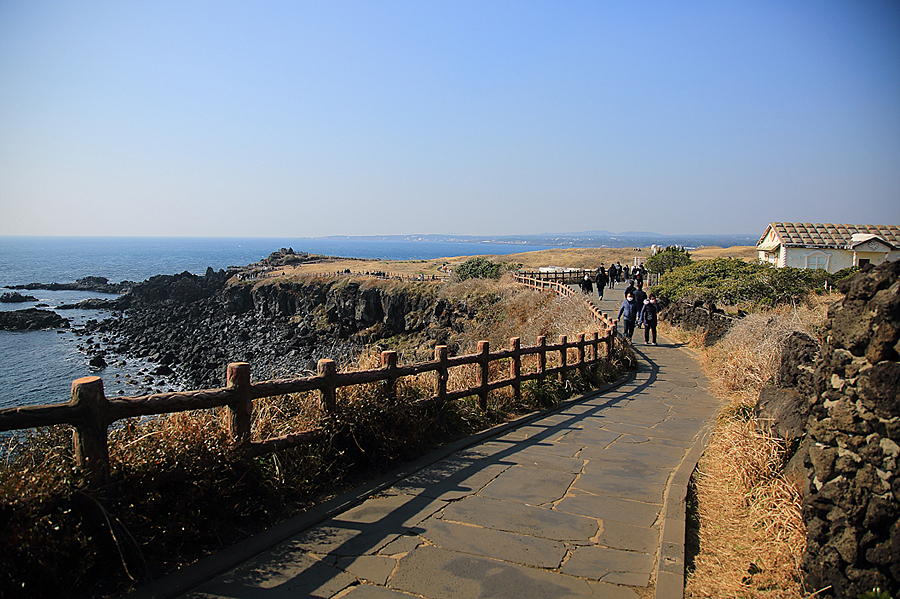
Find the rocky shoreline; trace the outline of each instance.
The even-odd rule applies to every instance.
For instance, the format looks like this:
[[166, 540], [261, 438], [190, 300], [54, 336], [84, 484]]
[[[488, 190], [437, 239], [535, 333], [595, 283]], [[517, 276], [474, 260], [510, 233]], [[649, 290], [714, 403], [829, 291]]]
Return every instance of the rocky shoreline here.
[[[108, 310], [109, 316], [88, 321], [71, 329], [80, 339], [79, 349], [88, 356], [90, 366], [99, 372], [109, 363], [138, 358], [156, 365], [150, 371], [153, 387], [188, 389], [222, 387], [228, 362], [249, 361], [255, 380], [308, 375], [315, 370], [318, 359], [329, 358], [346, 367], [365, 349], [377, 341], [414, 352], [418, 346], [430, 351], [437, 342], [450, 344], [472, 314], [465, 305], [438, 298], [438, 284], [429, 282], [396, 283], [347, 277], [311, 278], [292, 280], [242, 280], [241, 271], [209, 270], [202, 277], [188, 272], [174, 275], [159, 275], [141, 283], [112, 284], [100, 277], [90, 277], [65, 288], [107, 292], [113, 289], [126, 289], [117, 299], [89, 299], [55, 309]], [[23, 330], [69, 327], [71, 322], [52, 311], [34, 309], [0, 312], [0, 328]], [[60, 288], [64, 286], [31, 284], [19, 288]]]

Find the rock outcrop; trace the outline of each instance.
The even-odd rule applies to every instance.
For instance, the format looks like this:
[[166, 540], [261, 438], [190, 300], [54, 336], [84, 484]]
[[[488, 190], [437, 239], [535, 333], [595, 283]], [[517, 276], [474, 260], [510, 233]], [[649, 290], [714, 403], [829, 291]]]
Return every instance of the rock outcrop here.
[[4, 292], [0, 297], [0, 303], [19, 303], [34, 302], [38, 301], [36, 297], [28, 295], [23, 295], [17, 292]]
[[293, 375], [315, 369], [317, 359], [329, 358], [345, 364], [367, 345], [389, 337], [403, 337], [413, 349], [418, 344], [430, 350], [437, 342], [452, 345], [452, 336], [471, 315], [466, 307], [437, 297], [437, 287], [430, 283], [359, 282], [348, 279], [311, 279], [305, 282], [285, 281], [229, 284], [225, 272], [208, 272], [203, 278], [189, 273], [149, 279], [115, 302], [122, 315], [93, 324], [89, 330], [104, 333], [116, 341], [112, 352], [145, 358], [174, 370], [187, 388], [217, 387], [223, 384], [226, 364], [235, 361], [249, 361], [256, 379]]
[[25, 331], [66, 328], [70, 326], [70, 321], [60, 316], [52, 311], [35, 308], [28, 308], [30, 309], [11, 311], [0, 311], [0, 330]]
[[798, 439], [804, 435], [810, 411], [816, 395], [816, 362], [820, 354], [818, 341], [806, 333], [795, 331], [787, 340], [782, 351], [780, 364], [773, 383], [767, 385], [762, 388], [754, 412], [761, 429], [788, 442]]
[[7, 286], [8, 289], [21, 290], [47, 290], [58, 291], [63, 290], [86, 291], [91, 291], [101, 293], [118, 294], [125, 293], [136, 284], [129, 281], [123, 281], [119, 283], [110, 283], [105, 277], [92, 276], [78, 279], [73, 283], [31, 283], [23, 285], [19, 285]]
[[686, 330], [700, 330], [704, 332], [704, 342], [706, 346], [711, 346], [724, 337], [735, 321], [735, 317], [728, 315], [711, 302], [698, 301], [693, 303], [681, 302], [674, 302], [664, 307], [660, 314], [660, 318], [673, 326], [681, 327]]
[[[900, 317], [900, 262], [891, 262], [863, 272], [839, 285], [846, 297], [829, 309], [821, 355], [816, 362], [815, 391], [808, 428], [810, 486], [803, 508], [808, 532], [807, 547], [802, 565], [809, 590], [831, 587], [820, 596], [853, 597], [879, 587], [895, 597], [900, 589], [900, 447]], [[796, 375], [801, 387], [806, 385], [807, 372]]]

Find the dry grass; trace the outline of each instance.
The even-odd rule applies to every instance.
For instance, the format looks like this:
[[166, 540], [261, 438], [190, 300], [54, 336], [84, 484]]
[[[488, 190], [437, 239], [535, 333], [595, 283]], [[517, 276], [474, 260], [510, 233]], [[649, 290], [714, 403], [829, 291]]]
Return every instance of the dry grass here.
[[802, 521], [800, 482], [786, 477], [782, 471], [786, 456], [783, 440], [758, 432], [758, 422], [752, 416], [752, 409], [762, 386], [772, 378], [779, 363], [784, 340], [796, 329], [815, 334], [822, 322], [831, 298], [812, 298], [813, 303], [795, 308], [785, 307], [768, 312], [749, 315], [740, 322], [717, 344], [707, 349], [693, 334], [669, 330], [690, 343], [695, 350], [717, 396], [727, 401], [693, 480], [697, 506], [699, 548], [686, 583], [686, 597], [807, 598], [800, 579], [799, 562], [805, 548], [805, 527]]
[[[636, 261], [641, 264], [651, 256], [651, 248], [557, 248], [502, 255], [481, 255], [492, 262], [520, 264], [527, 269], [536, 269], [543, 266], [596, 269], [601, 263], [608, 265], [619, 261], [623, 265], [631, 265]], [[474, 256], [451, 256], [427, 260], [371, 260], [346, 258], [330, 258], [317, 262], [277, 268], [278, 273], [283, 271], [286, 277], [311, 274], [332, 273], [349, 269], [352, 273], [381, 271], [408, 276], [445, 277], [447, 268], [453, 269]], [[757, 259], [756, 246], [737, 246], [726, 248], [710, 246], [698, 248], [690, 253], [696, 261], [720, 257], [731, 257], [750, 262]]]
[[797, 484], [782, 475], [783, 447], [777, 439], [758, 433], [754, 420], [727, 420], [720, 423], [694, 477], [699, 519], [699, 551], [686, 585], [686, 597], [800, 598], [805, 596], [800, 581], [799, 562], [805, 548], [805, 530], [801, 515], [801, 493]]
[[758, 252], [756, 246], [734, 246], [727, 248], [723, 248], [715, 246], [704, 246], [690, 252], [691, 256], [694, 260], [704, 260], [718, 258], [733, 258], [742, 260], [746, 262], [752, 262], [758, 259]]

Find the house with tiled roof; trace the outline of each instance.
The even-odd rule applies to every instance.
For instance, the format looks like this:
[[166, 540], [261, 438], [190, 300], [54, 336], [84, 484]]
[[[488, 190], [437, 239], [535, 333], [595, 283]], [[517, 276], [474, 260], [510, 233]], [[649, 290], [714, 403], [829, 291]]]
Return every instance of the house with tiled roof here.
[[890, 225], [862, 225], [771, 222], [757, 244], [759, 260], [781, 268], [787, 266], [806, 269], [823, 269], [832, 273], [851, 266], [877, 265], [883, 262], [900, 259], [900, 226]]

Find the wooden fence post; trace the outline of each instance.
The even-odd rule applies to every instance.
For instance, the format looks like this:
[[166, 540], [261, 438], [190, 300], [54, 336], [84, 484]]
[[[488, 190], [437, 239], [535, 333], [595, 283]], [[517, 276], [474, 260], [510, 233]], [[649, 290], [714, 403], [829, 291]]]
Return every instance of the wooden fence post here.
[[521, 358], [520, 351], [521, 343], [519, 337], [514, 337], [510, 339], [510, 349], [512, 352], [512, 359], [510, 363], [510, 377], [512, 380], [512, 385], [514, 392], [514, 397], [517, 402], [521, 401]]
[[435, 361], [438, 362], [436, 386], [435, 393], [438, 402], [441, 406], [446, 401], [448, 377], [449, 377], [447, 362], [448, 360], [448, 346], [444, 345], [439, 345], [435, 347]]
[[607, 358], [611, 360], [614, 354], [614, 346], [615, 338], [617, 334], [617, 325], [618, 321], [617, 319], [613, 319], [610, 326], [607, 330], [606, 342], [607, 348]]
[[585, 333], [578, 333], [576, 337], [577, 364], [582, 376], [586, 376], [585, 353]]
[[389, 373], [389, 377], [385, 382], [385, 386], [384, 387], [386, 396], [390, 398], [394, 398], [396, 394], [396, 382], [397, 378], [395, 374], [397, 367], [398, 355], [396, 351], [383, 351], [381, 354], [381, 360], [382, 368], [386, 368]]
[[321, 404], [329, 414], [333, 414], [336, 409], [336, 388], [335, 384], [336, 368], [336, 364], [333, 360], [327, 359], [320, 359], [317, 364], [317, 376], [323, 380], [323, 386], [320, 390], [320, 398]]
[[236, 395], [235, 399], [228, 404], [225, 416], [225, 421], [231, 443], [237, 446], [245, 447], [249, 445], [251, 438], [251, 428], [253, 404], [250, 394], [251, 386], [251, 368], [249, 363], [243, 362], [228, 363], [227, 370], [227, 388], [234, 391]]
[[565, 375], [567, 368], [567, 356], [568, 346], [567, 348], [568, 341], [566, 335], [559, 335], [559, 344], [563, 347], [559, 350], [560, 358], [560, 369], [558, 377], [560, 382], [565, 382]]
[[479, 356], [479, 390], [478, 394], [479, 398], [479, 406], [482, 412], [487, 412], [487, 402], [489, 378], [489, 342], [485, 340], [478, 342], [477, 349]]
[[593, 331], [590, 338], [591, 356], [591, 363], [595, 363], [599, 361], [599, 349], [598, 345], [599, 341], [599, 331]]
[[97, 376], [81, 377], [72, 382], [70, 404], [81, 408], [80, 422], [76, 424], [73, 441], [76, 465], [84, 471], [91, 486], [101, 485], [108, 480], [110, 472], [107, 432], [108, 422], [108, 402], [105, 397], [102, 380]]
[[546, 336], [538, 336], [537, 341], [537, 345], [540, 349], [538, 354], [539, 364], [539, 372], [542, 376], [539, 378], [544, 379], [543, 375], [546, 370], [547, 359], [546, 354]]

